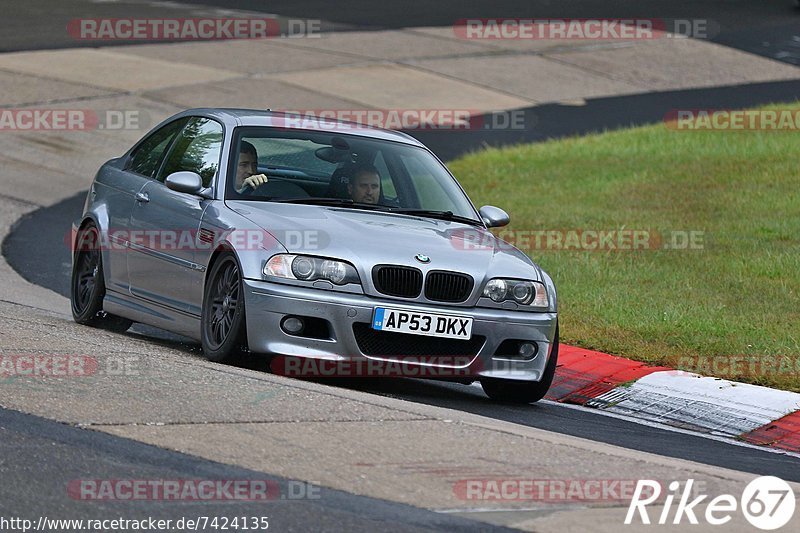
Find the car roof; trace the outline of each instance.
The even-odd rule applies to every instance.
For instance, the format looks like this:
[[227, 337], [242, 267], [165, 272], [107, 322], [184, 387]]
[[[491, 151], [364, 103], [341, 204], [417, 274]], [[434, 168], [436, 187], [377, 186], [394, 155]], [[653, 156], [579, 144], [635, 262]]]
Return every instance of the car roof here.
[[424, 147], [419, 141], [407, 134], [399, 131], [378, 128], [350, 121], [321, 118], [317, 116], [322, 111], [311, 111], [294, 113], [277, 111], [233, 108], [195, 108], [187, 110], [175, 115], [172, 119], [184, 116], [206, 116], [214, 118], [229, 126], [257, 126], [316, 131], [330, 133], [340, 133], [393, 141]]

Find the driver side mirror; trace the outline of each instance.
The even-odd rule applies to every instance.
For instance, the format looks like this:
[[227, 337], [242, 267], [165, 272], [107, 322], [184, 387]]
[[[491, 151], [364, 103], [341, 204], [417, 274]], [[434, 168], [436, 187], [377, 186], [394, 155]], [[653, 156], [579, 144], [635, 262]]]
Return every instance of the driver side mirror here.
[[508, 214], [503, 210], [497, 207], [489, 205], [479, 208], [479, 213], [483, 221], [488, 228], [505, 226], [509, 224], [510, 218]]
[[200, 196], [204, 198], [211, 198], [210, 188], [204, 188], [201, 176], [194, 172], [188, 171], [180, 171], [170, 174], [165, 180], [165, 185], [171, 190], [178, 192]]

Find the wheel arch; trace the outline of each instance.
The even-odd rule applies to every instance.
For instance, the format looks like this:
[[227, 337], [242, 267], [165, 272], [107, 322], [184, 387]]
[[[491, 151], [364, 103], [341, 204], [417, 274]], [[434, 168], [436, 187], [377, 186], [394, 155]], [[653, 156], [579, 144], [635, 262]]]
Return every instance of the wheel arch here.
[[[89, 209], [85, 210], [80, 220], [77, 225], [73, 224], [73, 229], [71, 254], [73, 265], [77, 249], [77, 238], [80, 232], [90, 224], [94, 225], [100, 233], [101, 237], [101, 242], [106, 242], [110, 224], [110, 219], [106, 203], [98, 202], [91, 205]], [[108, 269], [109, 261], [108, 255], [109, 251], [108, 246], [101, 247], [101, 256], [104, 276], [108, 277], [110, 273]], [[107, 235], [103, 240], [103, 234]]]
[[205, 287], [208, 282], [208, 278], [216, 262], [221, 255], [228, 253], [234, 256], [235, 259], [239, 268], [240, 274], [242, 271], [241, 261], [232, 245], [229, 243], [224, 241], [219, 243], [210, 257], [204, 275], [203, 287]]
[[[77, 224], [73, 224], [70, 242], [70, 251], [72, 266], [74, 268], [76, 258], [78, 251], [78, 238], [81, 232], [91, 225], [98, 229], [98, 230], [102, 235], [102, 228], [100, 223], [94, 213], [86, 213]], [[107, 257], [104, 255], [106, 251], [101, 249], [102, 263], [105, 275], [109, 274], [106, 270], [107, 261]]]
[[[210, 360], [218, 362], [233, 361], [237, 361], [239, 356], [231, 353], [218, 357], [216, 356], [210, 357], [205, 345], [206, 341], [205, 324], [205, 320], [208, 302], [206, 300], [211, 282], [210, 277], [221, 258], [229, 256], [233, 259], [239, 271], [240, 287], [240, 296], [243, 306], [245, 297], [243, 285], [244, 278], [242, 268], [241, 259], [232, 245], [226, 242], [220, 242], [216, 247], [211, 255], [205, 272], [203, 284], [203, 294], [202, 311], [200, 323], [200, 338], [203, 345], [203, 349]], [[246, 351], [248, 342], [247, 329], [247, 313], [243, 307], [242, 313], [240, 335]], [[230, 342], [226, 340], [223, 344]], [[236, 338], [240, 338], [238, 334]]]

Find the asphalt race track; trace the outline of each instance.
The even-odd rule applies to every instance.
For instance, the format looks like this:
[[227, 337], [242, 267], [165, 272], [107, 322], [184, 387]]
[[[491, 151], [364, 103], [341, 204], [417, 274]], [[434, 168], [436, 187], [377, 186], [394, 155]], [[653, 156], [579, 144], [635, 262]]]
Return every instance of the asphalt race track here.
[[[3, 456], [3, 482], [0, 486], [0, 500], [17, 516], [54, 516], [88, 519], [107, 519], [111, 516], [141, 519], [149, 516], [159, 520], [190, 518], [199, 516], [236, 517], [269, 517], [269, 526], [280, 531], [428, 531], [435, 528], [453, 531], [507, 531], [460, 518], [413, 507], [322, 488], [316, 498], [292, 499], [288, 489], [289, 480], [199, 459], [97, 432], [82, 430], [21, 413], [0, 409], [0, 450]], [[72, 480], [81, 479], [88, 471], [102, 479], [187, 479], [260, 480], [280, 488], [282, 498], [257, 502], [232, 501], [214, 502], [147, 501], [101, 502], [90, 505], [79, 499], [64, 500], [64, 490]]]
[[[412, 401], [460, 410], [498, 419], [625, 447], [755, 473], [775, 475], [800, 481], [800, 470], [795, 457], [709, 439], [694, 435], [645, 426], [625, 420], [600, 415], [588, 409], [576, 409], [549, 402], [527, 406], [501, 406], [490, 402], [478, 387], [408, 379], [347, 380], [343, 386]], [[36, 211], [22, 219], [3, 244], [3, 252], [10, 264], [29, 280], [69, 297], [70, 258], [63, 228], [80, 215], [85, 195], [79, 194], [54, 206]], [[166, 342], [192, 353], [199, 353], [199, 346], [184, 342], [179, 336], [147, 326], [136, 325], [129, 334], [148, 336], [155, 342]], [[251, 367], [268, 371], [262, 361], [254, 361]], [[41, 243], [36, 246], [27, 246], [31, 242]]]

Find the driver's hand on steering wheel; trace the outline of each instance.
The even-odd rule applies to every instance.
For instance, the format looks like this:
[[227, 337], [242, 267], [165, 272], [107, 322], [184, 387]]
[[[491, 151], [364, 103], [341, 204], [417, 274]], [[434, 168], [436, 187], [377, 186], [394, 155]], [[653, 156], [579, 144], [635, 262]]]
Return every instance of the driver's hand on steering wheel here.
[[243, 180], [243, 185], [238, 192], [241, 193], [245, 192], [249, 188], [255, 190], [259, 186], [263, 184], [268, 182], [268, 177], [263, 173], [261, 174], [253, 175]]

